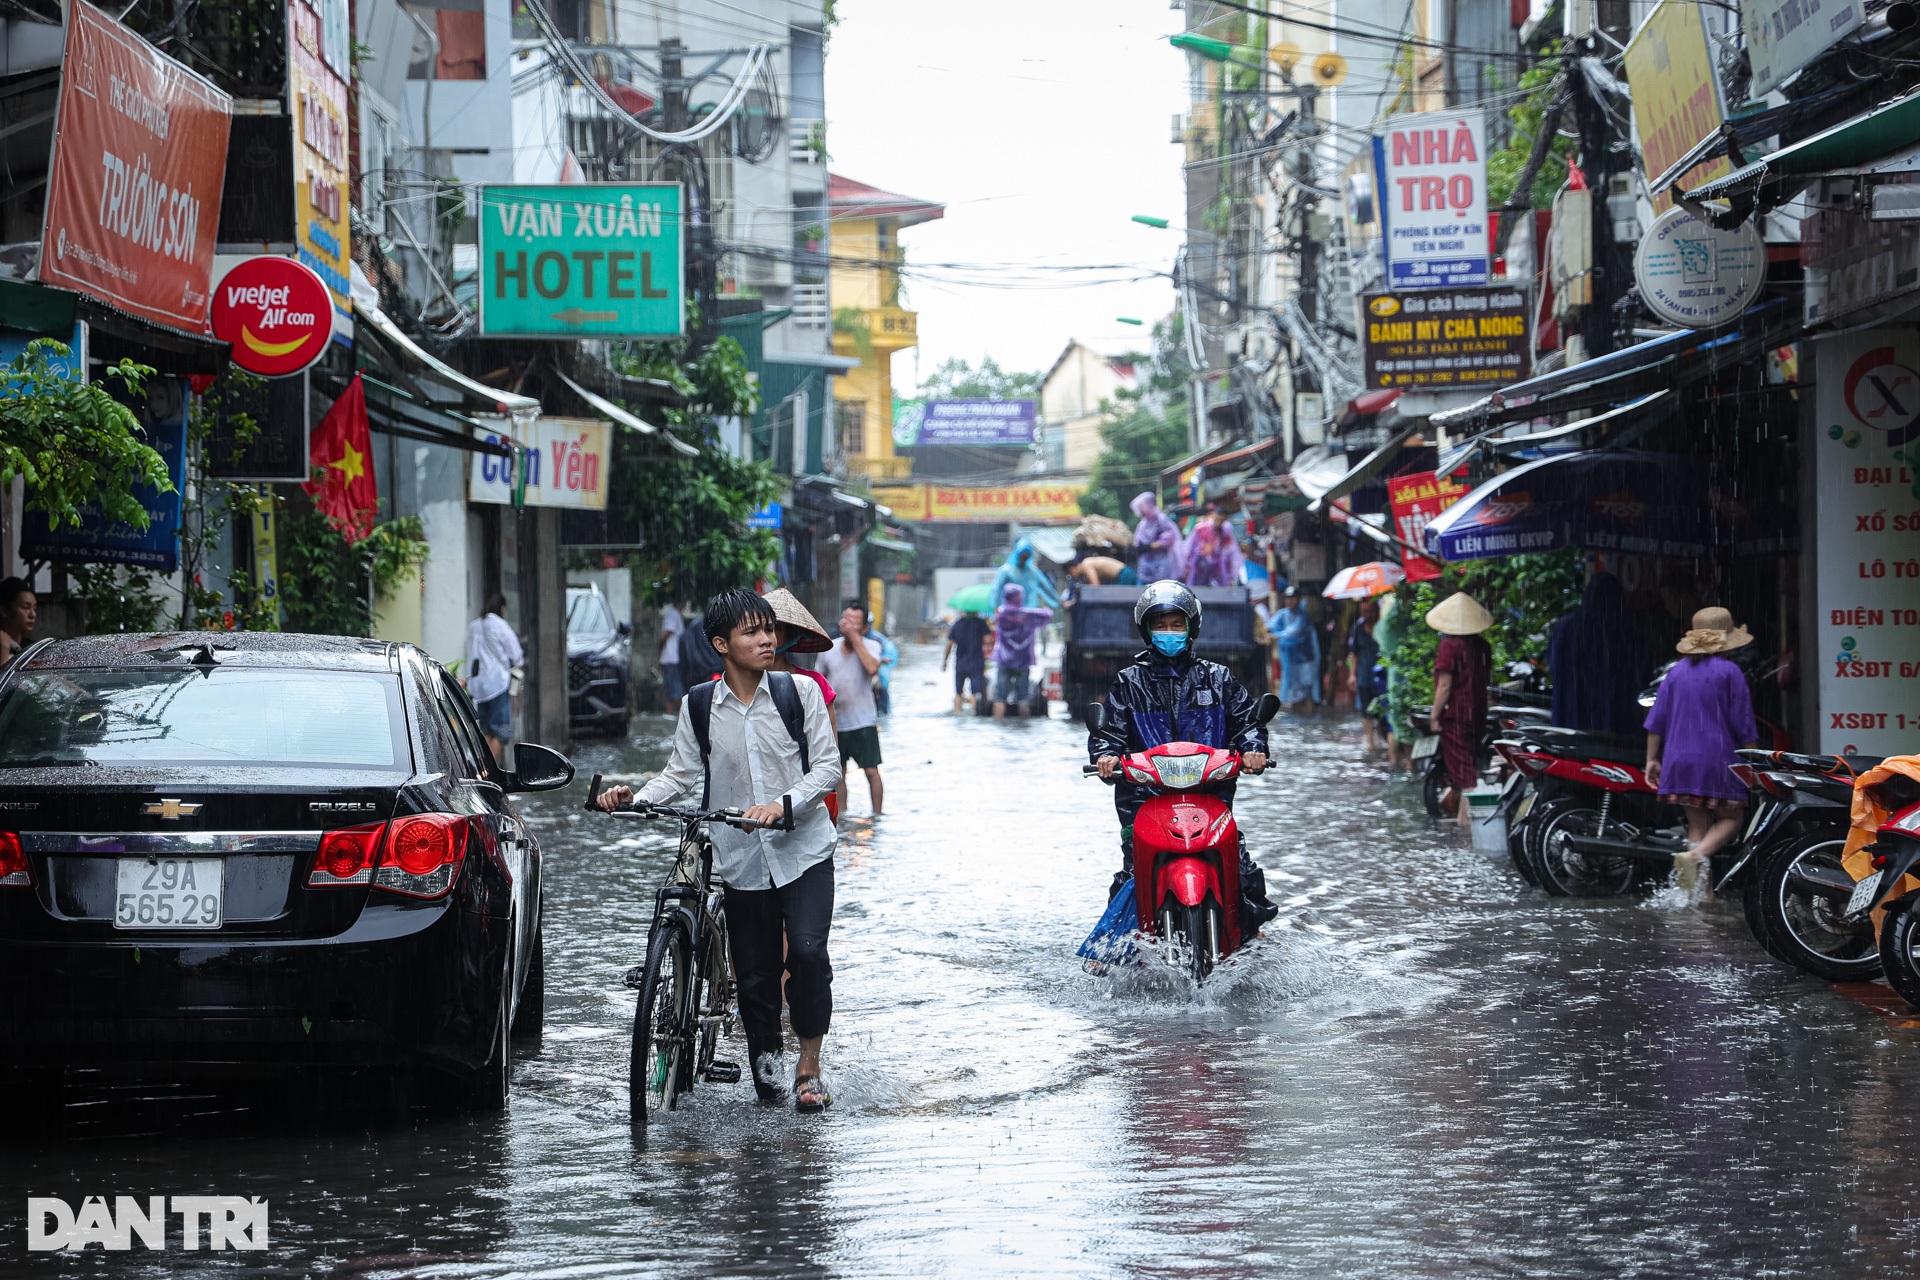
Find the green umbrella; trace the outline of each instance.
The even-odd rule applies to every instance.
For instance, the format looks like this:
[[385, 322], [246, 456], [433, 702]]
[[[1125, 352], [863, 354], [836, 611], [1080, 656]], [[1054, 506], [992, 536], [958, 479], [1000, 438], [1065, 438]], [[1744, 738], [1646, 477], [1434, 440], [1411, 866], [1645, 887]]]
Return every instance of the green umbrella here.
[[987, 583], [977, 583], [964, 587], [956, 592], [949, 602], [949, 608], [961, 613], [988, 613], [991, 608], [991, 585]]

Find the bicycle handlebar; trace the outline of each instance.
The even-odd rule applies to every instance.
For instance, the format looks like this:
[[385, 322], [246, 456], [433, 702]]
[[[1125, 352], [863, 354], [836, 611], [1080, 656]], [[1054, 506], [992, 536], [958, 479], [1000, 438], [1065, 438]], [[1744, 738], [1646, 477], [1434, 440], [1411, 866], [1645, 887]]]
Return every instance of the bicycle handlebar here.
[[768, 830], [791, 832], [795, 826], [791, 796], [782, 795], [783, 818], [775, 822], [767, 823], [746, 820], [741, 810], [732, 808], [720, 809], [705, 812], [662, 805], [637, 804], [627, 809], [602, 810], [597, 802], [602, 789], [602, 775], [596, 773], [592, 778], [585, 807], [587, 811], [615, 817], [670, 818], [686, 823], [705, 822], [719, 822], [743, 831]]

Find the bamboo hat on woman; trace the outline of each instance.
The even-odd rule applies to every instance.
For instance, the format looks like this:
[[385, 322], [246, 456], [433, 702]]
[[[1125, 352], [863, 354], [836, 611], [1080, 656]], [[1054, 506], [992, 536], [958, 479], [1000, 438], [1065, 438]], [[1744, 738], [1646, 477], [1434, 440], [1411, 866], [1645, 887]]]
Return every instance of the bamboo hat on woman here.
[[1458, 592], [1429, 611], [1424, 619], [1431, 628], [1443, 634], [1464, 636], [1478, 634], [1488, 629], [1493, 621], [1491, 614], [1468, 593]]
[[781, 587], [766, 593], [764, 598], [772, 608], [776, 621], [794, 626], [798, 636], [791, 651], [802, 653], [818, 653], [832, 650], [833, 642], [819, 622], [810, 612], [787, 588]]
[[1697, 611], [1693, 617], [1691, 628], [1676, 645], [1678, 652], [1689, 656], [1717, 654], [1738, 649], [1752, 642], [1753, 637], [1746, 629], [1736, 627], [1730, 611], [1722, 607], [1709, 607]]

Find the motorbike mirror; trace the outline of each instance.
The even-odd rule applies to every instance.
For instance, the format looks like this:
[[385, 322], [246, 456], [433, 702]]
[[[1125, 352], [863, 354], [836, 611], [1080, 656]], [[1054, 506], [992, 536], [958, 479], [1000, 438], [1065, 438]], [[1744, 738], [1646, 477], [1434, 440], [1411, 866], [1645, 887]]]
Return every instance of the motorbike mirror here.
[[1104, 703], [1096, 701], [1087, 705], [1085, 709], [1083, 718], [1088, 730], [1098, 732], [1104, 729], [1106, 722], [1106, 713]]
[[1255, 720], [1258, 724], [1265, 725], [1272, 721], [1279, 713], [1282, 705], [1280, 699], [1273, 693], [1269, 692], [1262, 695], [1257, 702], [1255, 710]]

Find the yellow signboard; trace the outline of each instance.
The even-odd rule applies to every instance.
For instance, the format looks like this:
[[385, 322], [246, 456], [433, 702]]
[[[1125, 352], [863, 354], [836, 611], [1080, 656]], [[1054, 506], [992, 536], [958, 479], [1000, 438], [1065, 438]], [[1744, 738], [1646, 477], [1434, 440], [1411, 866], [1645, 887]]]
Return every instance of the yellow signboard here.
[[[1632, 106], [1646, 180], [1651, 184], [1701, 140], [1716, 131], [1725, 119], [1719, 85], [1704, 26], [1702, 5], [1695, 0], [1662, 0], [1635, 34], [1625, 50], [1624, 67], [1632, 93]], [[1679, 182], [1684, 190], [1731, 172], [1730, 161], [1723, 155], [1692, 168]], [[1651, 192], [1654, 211], [1660, 214], [1672, 205], [1671, 196], [1662, 191]]]
[[295, 121], [294, 159], [297, 256], [326, 282], [336, 310], [336, 333], [351, 332], [350, 198], [348, 108], [349, 38], [346, 0], [288, 0], [288, 29], [290, 109]]
[[920, 484], [873, 488], [874, 500], [891, 508], [895, 520], [970, 523], [1075, 523], [1082, 519], [1078, 501], [1084, 486], [1039, 484], [995, 487], [971, 487]]

